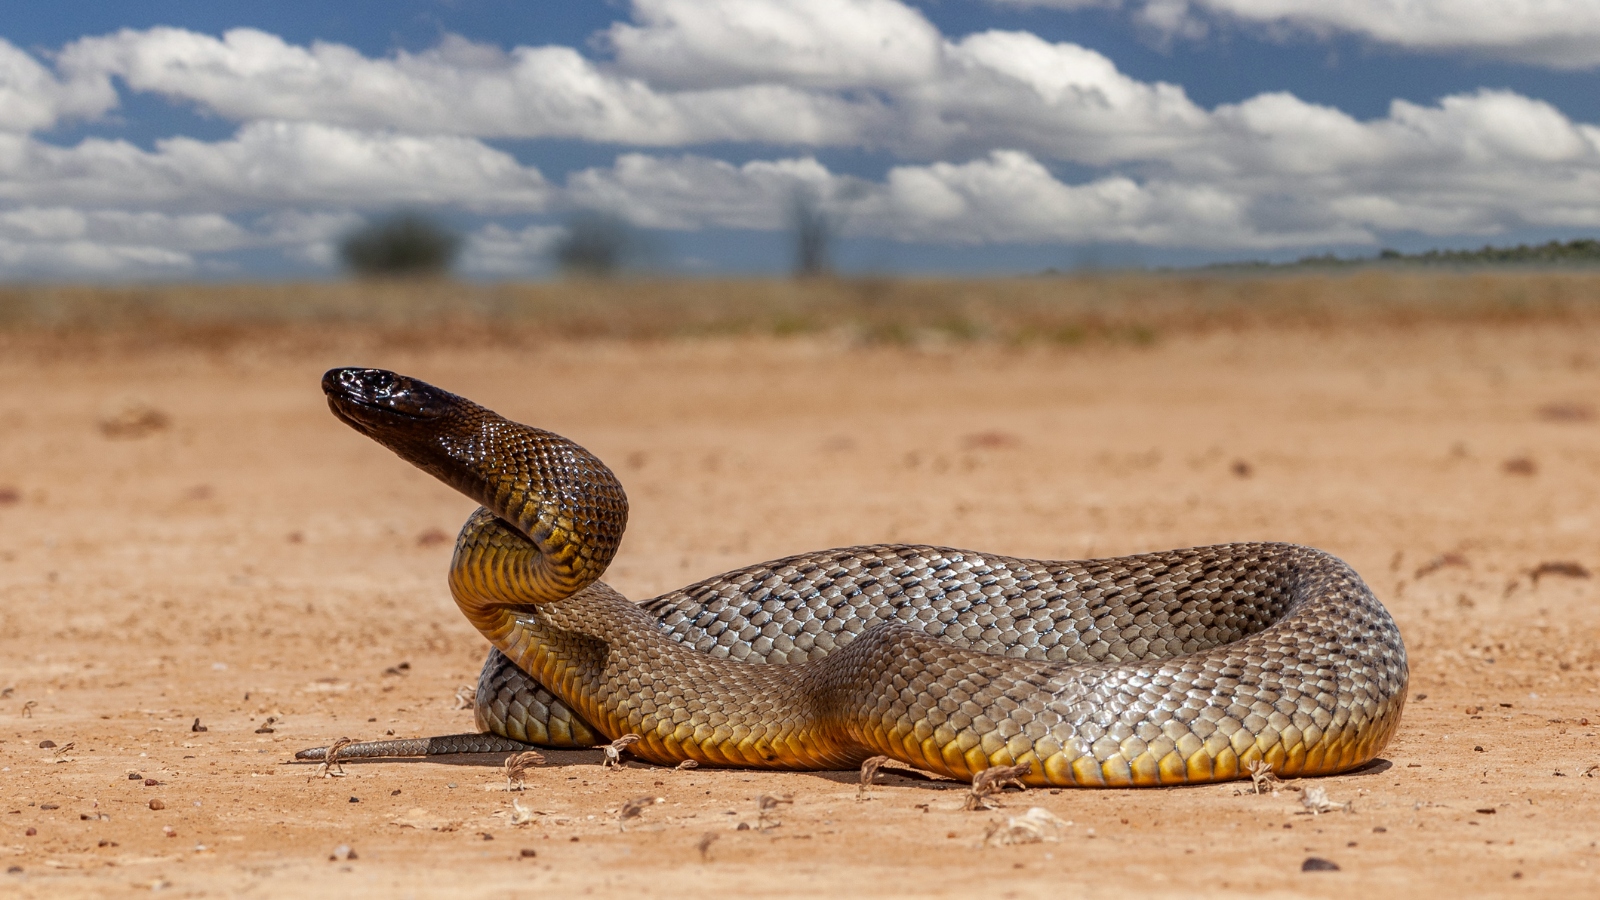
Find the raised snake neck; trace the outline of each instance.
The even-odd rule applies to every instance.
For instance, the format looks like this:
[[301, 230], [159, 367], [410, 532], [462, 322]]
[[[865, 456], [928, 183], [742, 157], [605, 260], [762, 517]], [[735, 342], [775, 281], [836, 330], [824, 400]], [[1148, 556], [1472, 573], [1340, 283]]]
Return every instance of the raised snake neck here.
[[[604, 464], [566, 439], [510, 422], [460, 397], [390, 372], [345, 369], [324, 376], [330, 404], [340, 418], [485, 505], [463, 528], [450, 574], [451, 589], [467, 618], [519, 669], [552, 692], [579, 729], [589, 725], [602, 736], [642, 735], [630, 750], [649, 760], [784, 768], [838, 768], [879, 753], [962, 779], [992, 765], [1028, 764], [1030, 782], [1058, 784], [1168, 784], [1240, 777], [1256, 759], [1284, 775], [1340, 772], [1372, 760], [1397, 727], [1408, 683], [1404, 647], [1392, 619], [1348, 565], [1320, 551], [1285, 544], [1240, 544], [1081, 562], [1040, 562], [928, 547], [885, 546], [823, 551], [731, 572], [636, 607], [596, 580], [615, 551], [627, 515], [623, 491]], [[491, 657], [479, 695], [480, 722], [495, 726], [492, 678], [504, 689], [518, 680]], [[756, 665], [737, 657], [763, 658], [781, 665]]]

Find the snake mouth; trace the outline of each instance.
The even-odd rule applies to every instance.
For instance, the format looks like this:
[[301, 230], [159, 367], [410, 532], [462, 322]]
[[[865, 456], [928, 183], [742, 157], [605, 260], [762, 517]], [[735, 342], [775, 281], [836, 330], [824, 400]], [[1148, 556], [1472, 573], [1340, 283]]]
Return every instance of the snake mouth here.
[[382, 369], [347, 367], [329, 370], [322, 378], [322, 387], [335, 416], [358, 430], [368, 433], [388, 427], [411, 425], [445, 417], [456, 405], [457, 397], [423, 382]]

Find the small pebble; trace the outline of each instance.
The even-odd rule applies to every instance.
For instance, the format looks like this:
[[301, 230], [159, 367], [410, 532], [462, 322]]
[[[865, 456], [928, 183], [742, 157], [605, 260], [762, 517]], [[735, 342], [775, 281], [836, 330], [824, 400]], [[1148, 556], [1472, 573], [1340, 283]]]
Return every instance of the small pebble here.
[[57, 745], [54, 741], [48, 740], [42, 740], [38, 745], [39, 748], [44, 749], [51, 749], [56, 747]]
[[127, 777], [129, 781], [130, 780], [135, 781], [143, 780], [143, 776], [138, 773], [129, 773]]
[[520, 851], [520, 858], [533, 858], [537, 856], [537, 851], [532, 848], [522, 848]]
[[146, 778], [144, 781], [145, 786], [150, 787], [156, 786], [160, 784], [156, 779], [152, 778]]
[[351, 796], [348, 801], [349, 803], [354, 804], [360, 802], [358, 798], [354, 796]]
[[176, 831], [172, 826], [169, 825], [163, 826], [162, 831], [165, 836], [169, 837], [176, 837]]
[[25, 836], [37, 836], [37, 829], [33, 827], [28, 827], [25, 832]]
[[348, 845], [341, 844], [334, 849], [329, 860], [340, 861], [352, 860], [358, 858], [357, 853]]
[[1340, 871], [1340, 867], [1332, 861], [1316, 857], [1308, 857], [1303, 862], [1301, 868], [1301, 872], [1332, 871]]
[[8, 867], [7, 874], [19, 874], [23, 872], [22, 867], [17, 865], [13, 865]]
[[44, 803], [39, 806], [39, 809], [44, 810], [52, 810], [59, 809], [59, 805], [52, 803]]
[[148, 805], [151, 810], [160, 810], [165, 809], [166, 805], [160, 798], [153, 798], [149, 801]]

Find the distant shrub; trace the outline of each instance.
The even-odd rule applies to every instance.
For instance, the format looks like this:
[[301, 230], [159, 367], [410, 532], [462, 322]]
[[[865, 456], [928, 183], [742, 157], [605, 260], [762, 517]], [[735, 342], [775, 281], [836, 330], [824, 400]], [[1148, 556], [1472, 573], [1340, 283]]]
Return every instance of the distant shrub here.
[[352, 232], [343, 239], [340, 246], [341, 259], [350, 270], [362, 276], [394, 276], [443, 274], [450, 269], [460, 251], [461, 239], [457, 234], [428, 217], [417, 213], [398, 213], [370, 223]]
[[556, 265], [565, 274], [589, 277], [604, 277], [612, 275], [636, 261], [644, 250], [641, 239], [630, 225], [620, 217], [609, 213], [588, 210], [575, 213], [567, 224], [567, 234], [553, 246], [552, 254]]

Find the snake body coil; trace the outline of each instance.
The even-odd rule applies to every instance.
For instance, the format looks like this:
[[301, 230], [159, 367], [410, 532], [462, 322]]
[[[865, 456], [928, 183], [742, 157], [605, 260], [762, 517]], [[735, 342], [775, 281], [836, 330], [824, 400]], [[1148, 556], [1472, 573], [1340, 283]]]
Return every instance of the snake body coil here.
[[846, 768], [881, 753], [923, 769], [965, 779], [990, 766], [1026, 764], [1029, 784], [1150, 785], [1237, 779], [1258, 759], [1283, 775], [1329, 774], [1360, 766], [1375, 757], [1397, 728], [1409, 679], [1403, 644], [1392, 618], [1348, 565], [1322, 551], [1286, 544], [1232, 544], [1100, 560], [1044, 562], [924, 546], [882, 545], [821, 551], [736, 570], [636, 606], [598, 580], [619, 544], [628, 508], [619, 482], [597, 458], [565, 438], [515, 423], [435, 387], [381, 370], [338, 369], [323, 377], [330, 406], [339, 418], [482, 504], [461, 532], [448, 580], [459, 607], [494, 646], [477, 690], [479, 725], [506, 738], [579, 747], [632, 732], [642, 737], [629, 750], [650, 761], [793, 769]]

